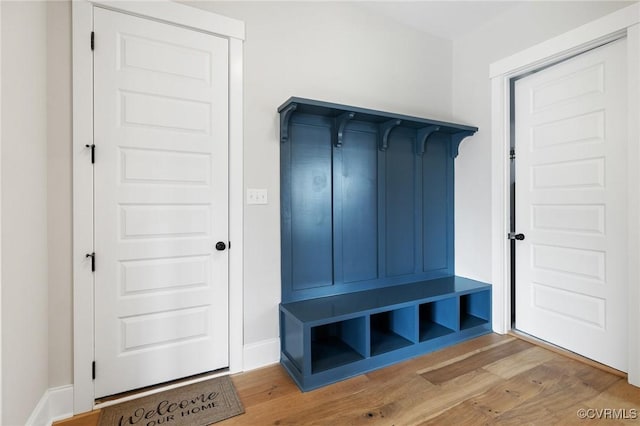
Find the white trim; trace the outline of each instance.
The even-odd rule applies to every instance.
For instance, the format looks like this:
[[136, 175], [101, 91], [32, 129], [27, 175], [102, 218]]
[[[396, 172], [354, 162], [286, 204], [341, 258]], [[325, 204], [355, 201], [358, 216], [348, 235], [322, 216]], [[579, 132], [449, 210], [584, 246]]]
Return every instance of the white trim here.
[[73, 386], [67, 385], [46, 390], [38, 403], [26, 422], [26, 426], [39, 426], [50, 425], [55, 421], [65, 419], [73, 416]]
[[640, 21], [640, 4], [636, 3], [604, 17], [494, 63], [490, 67], [492, 94], [492, 270], [493, 296], [493, 328], [496, 332], [503, 333], [510, 329], [510, 276], [509, 245], [506, 239], [509, 223], [509, 161], [508, 157], [510, 116], [510, 100], [509, 83], [511, 79], [544, 66], [580, 53], [603, 43], [626, 35], [628, 43], [628, 59], [629, 109], [628, 113], [629, 191], [628, 197], [629, 209], [629, 242], [628, 246], [629, 264], [627, 281], [629, 285], [628, 304], [628, 379], [631, 384], [640, 385], [640, 288], [640, 271], [638, 265], [640, 258], [640, 186], [637, 168], [640, 163], [638, 143], [640, 136], [640, 65], [640, 32], [636, 26]]
[[74, 412], [78, 413], [92, 410], [94, 401], [94, 390], [91, 372], [94, 350], [94, 310], [93, 277], [85, 255], [93, 251], [92, 229], [93, 225], [93, 206], [92, 197], [93, 173], [89, 158], [89, 152], [84, 146], [93, 142], [93, 80], [92, 55], [88, 45], [89, 35], [93, 26], [93, 5], [87, 1], [72, 2], [73, 105], [73, 254], [74, 366]]
[[509, 79], [494, 78], [491, 82], [492, 90], [492, 139], [491, 162], [492, 184], [492, 259], [492, 306], [493, 330], [498, 333], [506, 333], [510, 328], [510, 262], [505, 260], [509, 253], [510, 248], [506, 236], [509, 229], [509, 199], [510, 171], [508, 162], [509, 142]]
[[46, 425], [49, 421], [49, 394], [47, 389], [44, 393], [40, 399], [36, 406], [27, 420], [24, 426], [35, 426]]
[[597, 44], [601, 44], [600, 40], [610, 38], [618, 33], [623, 32], [629, 27], [637, 23], [640, 19], [640, 7], [636, 4], [624, 8], [558, 36], [491, 64], [490, 73], [490, 78], [508, 75], [518, 75], [530, 70], [538, 68], [550, 62], [554, 62], [576, 53], [586, 46]]
[[259, 368], [278, 363], [280, 359], [280, 338], [274, 338], [260, 341], [255, 343], [248, 344], [244, 346], [244, 363], [245, 371], [253, 370]]
[[245, 25], [242, 21], [183, 5], [170, 1], [133, 1], [129, 2], [113, 1], [89, 0], [95, 5], [105, 8], [147, 18], [187, 27], [192, 29], [222, 36], [241, 40], [245, 40]]
[[[2, 235], [2, 181], [1, 177], [2, 173], [2, 115], [1, 101], [0, 103], [0, 235]], [[2, 339], [0, 336], [0, 424], [2, 423], [3, 405], [2, 391], [3, 387], [2, 360]], [[2, 330], [2, 287], [2, 251], [1, 249], [2, 245], [0, 240], [0, 330]], [[2, 53], [1, 55], [2, 37], [1, 25], [2, 19], [2, 2], [0, 2], [0, 101], [2, 97], [1, 89], [2, 85], [2, 77], [1, 73], [2, 65]]]
[[240, 39], [230, 38], [229, 43], [229, 169], [229, 233], [231, 245], [229, 251], [229, 280], [230, 284], [229, 293], [229, 319], [230, 323], [229, 338], [229, 369], [232, 374], [243, 370], [243, 346], [244, 342], [243, 333], [244, 326], [243, 271], [244, 248], [243, 229], [244, 224], [243, 171], [243, 43]]
[[638, 142], [640, 138], [640, 80], [640, 31], [640, 24], [628, 28], [627, 37], [628, 85], [627, 89], [628, 97], [628, 160], [627, 170], [628, 176], [628, 193], [627, 197], [628, 207], [628, 284], [629, 288], [628, 297], [628, 372], [628, 382], [636, 386], [640, 386], [640, 333], [640, 215], [640, 174], [638, 170], [640, 163], [640, 148]]
[[94, 408], [94, 389], [91, 372], [94, 350], [94, 312], [93, 277], [85, 254], [93, 251], [92, 227], [93, 209], [91, 194], [93, 173], [85, 146], [93, 141], [93, 121], [92, 56], [89, 46], [89, 35], [93, 28], [93, 7], [97, 6], [179, 25], [229, 38], [230, 85], [229, 124], [230, 145], [229, 192], [230, 239], [234, 246], [229, 252], [229, 369], [233, 372], [243, 371], [243, 207], [243, 117], [242, 83], [244, 23], [212, 13], [164, 0], [151, 2], [105, 2], [86, 0], [72, 1], [73, 85], [73, 201], [74, 353], [74, 413], [88, 412]]

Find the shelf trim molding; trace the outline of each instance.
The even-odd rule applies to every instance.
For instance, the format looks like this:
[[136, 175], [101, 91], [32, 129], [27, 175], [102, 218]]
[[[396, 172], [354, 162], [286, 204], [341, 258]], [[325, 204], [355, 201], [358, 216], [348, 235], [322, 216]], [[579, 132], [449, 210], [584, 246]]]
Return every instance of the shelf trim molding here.
[[348, 122], [355, 117], [355, 112], [346, 112], [336, 117], [335, 122], [335, 129], [336, 127], [334, 146], [338, 148], [342, 147], [344, 130]]
[[451, 143], [450, 147], [451, 153], [451, 157], [455, 159], [458, 155], [459, 151], [459, 146], [464, 139], [472, 135], [476, 132], [468, 131], [462, 131], [452, 134], [451, 135]]
[[280, 112], [280, 137], [281, 143], [286, 143], [289, 139], [289, 124], [292, 114], [297, 108], [297, 103], [292, 103], [289, 105]]
[[433, 126], [429, 126], [417, 129], [416, 132], [415, 151], [416, 155], [420, 156], [424, 154], [426, 150], [426, 143], [428, 138], [435, 132], [440, 131], [440, 126], [436, 125], [431, 125]]
[[402, 124], [402, 120], [398, 119], [392, 119], [380, 124], [379, 125], [379, 149], [384, 152], [388, 147], [388, 139], [391, 132], [394, 128]]

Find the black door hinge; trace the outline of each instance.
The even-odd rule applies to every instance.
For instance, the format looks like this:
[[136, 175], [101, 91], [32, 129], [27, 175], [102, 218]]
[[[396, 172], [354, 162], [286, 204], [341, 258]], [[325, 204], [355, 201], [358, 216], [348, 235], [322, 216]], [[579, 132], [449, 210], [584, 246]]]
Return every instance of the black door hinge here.
[[91, 149], [91, 163], [94, 164], [95, 162], [95, 144], [87, 144], [84, 146]]
[[510, 232], [507, 236], [508, 240], [516, 240], [521, 241], [525, 239], [525, 235], [521, 233], [516, 234], [515, 232]]
[[96, 376], [96, 364], [94, 360], [92, 363], [92, 379], [95, 380]]
[[515, 151], [516, 150], [512, 149], [510, 151], [510, 157], [509, 155], [510, 160], [514, 160], [516, 158], [515, 155]]
[[90, 40], [90, 46], [92, 51], [94, 50], [95, 46], [95, 34], [92, 30]]
[[93, 253], [86, 254], [86, 258], [91, 258], [91, 271], [94, 272], [95, 272], [95, 252], [91, 252]]

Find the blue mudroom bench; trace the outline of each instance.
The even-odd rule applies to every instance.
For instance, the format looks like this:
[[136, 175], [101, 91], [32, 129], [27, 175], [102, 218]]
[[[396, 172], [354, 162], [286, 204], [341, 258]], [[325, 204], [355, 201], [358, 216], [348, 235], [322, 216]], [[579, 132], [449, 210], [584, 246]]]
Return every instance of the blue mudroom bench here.
[[281, 362], [301, 389], [306, 391], [490, 332], [491, 328], [491, 285], [454, 275], [454, 162], [461, 141], [477, 132], [476, 127], [294, 97], [280, 106], [282, 298], [280, 312]]

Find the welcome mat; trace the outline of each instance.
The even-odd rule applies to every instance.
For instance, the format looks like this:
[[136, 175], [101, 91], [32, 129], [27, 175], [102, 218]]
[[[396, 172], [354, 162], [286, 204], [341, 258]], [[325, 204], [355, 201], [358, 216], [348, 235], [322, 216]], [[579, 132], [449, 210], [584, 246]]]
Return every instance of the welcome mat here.
[[174, 389], [107, 407], [101, 410], [99, 426], [183, 426], [208, 425], [244, 413], [244, 409], [239, 399], [232, 382], [228, 376], [222, 376], [213, 379]]

